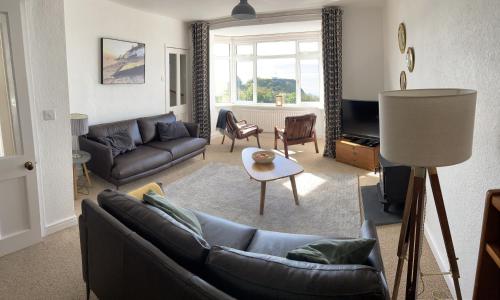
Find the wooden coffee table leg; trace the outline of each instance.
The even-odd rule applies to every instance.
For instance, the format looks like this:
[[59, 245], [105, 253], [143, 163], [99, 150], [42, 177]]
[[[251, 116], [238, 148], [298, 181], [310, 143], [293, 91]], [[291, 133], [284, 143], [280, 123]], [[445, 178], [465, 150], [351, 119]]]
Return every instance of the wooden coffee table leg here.
[[262, 180], [261, 185], [260, 203], [260, 215], [263, 215], [264, 210], [265, 198], [266, 186], [266, 182]]
[[293, 193], [296, 206], [297, 205], [299, 205], [298, 195], [297, 191], [295, 178], [293, 174], [291, 177], [290, 175], [290, 179]]

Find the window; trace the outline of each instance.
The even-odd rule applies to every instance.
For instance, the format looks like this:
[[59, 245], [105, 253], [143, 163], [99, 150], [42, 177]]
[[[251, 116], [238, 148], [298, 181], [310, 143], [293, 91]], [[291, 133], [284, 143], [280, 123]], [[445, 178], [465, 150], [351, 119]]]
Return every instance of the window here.
[[214, 69], [215, 67], [214, 79], [215, 83], [215, 98], [217, 103], [229, 102], [231, 97], [230, 92], [230, 43], [217, 43], [214, 50], [215, 60]]
[[211, 79], [215, 90], [215, 99], [217, 103], [226, 103], [231, 102], [236, 103], [269, 105], [274, 104], [277, 95], [283, 95], [285, 104], [296, 105], [319, 105], [322, 101], [322, 75], [320, 45], [320, 37], [319, 33], [292, 34], [276, 36], [222, 37], [215, 37], [213, 46], [212, 57], [213, 61], [212, 66], [213, 70]]

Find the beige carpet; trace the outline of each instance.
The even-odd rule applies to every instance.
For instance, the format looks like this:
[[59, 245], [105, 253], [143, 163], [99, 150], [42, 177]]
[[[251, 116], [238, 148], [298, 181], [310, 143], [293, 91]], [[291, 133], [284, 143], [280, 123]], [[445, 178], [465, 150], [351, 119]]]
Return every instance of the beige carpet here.
[[[77, 227], [73, 227], [54, 234], [45, 238], [43, 242], [12, 254], [0, 258], [0, 299], [85, 299], [85, 288], [82, 280], [78, 233]], [[138, 181], [122, 187], [125, 192], [150, 181], [159, 181], [167, 185], [176, 181], [202, 168], [208, 164], [216, 162], [237, 165], [241, 164], [240, 152], [243, 147], [255, 146], [255, 140], [237, 142], [234, 153], [229, 153], [229, 145], [219, 145], [221, 139], [216, 139], [208, 149], [206, 161], [202, 160], [201, 156], [188, 161], [156, 175]], [[304, 166], [305, 172], [313, 174], [323, 174], [333, 178], [342, 174], [359, 176], [361, 186], [377, 183], [377, 175], [367, 171], [348, 166], [314, 153], [314, 147], [311, 143], [304, 146], [292, 146], [291, 156]], [[399, 234], [399, 224], [377, 227], [388, 283], [392, 286], [397, 261], [396, 250]], [[424, 281], [425, 291], [418, 297], [421, 299], [449, 299], [450, 295], [442, 276], [425, 276]], [[426, 242], [423, 247], [422, 268], [423, 273], [432, 273], [440, 271]], [[79, 195], [79, 199], [75, 201], [75, 211], [79, 216], [81, 199], [87, 197], [94, 199], [98, 192], [111, 185], [98, 178], [93, 177], [93, 186], [89, 196]], [[273, 144], [271, 135], [266, 135], [261, 139], [263, 148], [271, 148]], [[319, 149], [323, 148], [321, 140]]]
[[257, 228], [274, 231], [322, 235], [332, 237], [358, 237], [361, 218], [360, 214], [357, 176], [349, 174], [334, 174], [330, 176], [305, 172], [296, 176], [296, 183], [300, 205], [295, 206], [290, 180], [287, 178], [269, 182], [266, 189], [266, 198], [264, 214], [259, 215], [260, 183], [249, 179], [248, 175], [242, 166], [219, 163], [210, 163], [189, 175], [166, 185], [169, 200], [181, 206], [204, 212], [231, 220], [239, 223], [253, 226]]

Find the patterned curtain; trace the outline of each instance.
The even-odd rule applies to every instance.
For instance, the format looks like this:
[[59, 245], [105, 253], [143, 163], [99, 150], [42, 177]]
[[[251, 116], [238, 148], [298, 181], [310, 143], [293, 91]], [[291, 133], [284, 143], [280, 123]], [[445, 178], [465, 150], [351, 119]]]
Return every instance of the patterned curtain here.
[[342, 16], [343, 12], [341, 8], [333, 7], [322, 8], [322, 36], [323, 58], [324, 94], [325, 116], [325, 145], [324, 156], [335, 158], [336, 156], [335, 141], [341, 137], [341, 111], [342, 89]]
[[192, 78], [193, 110], [193, 121], [199, 124], [200, 128], [200, 137], [205, 138], [210, 144], [211, 130], [210, 105], [209, 78], [209, 25], [205, 22], [194, 22], [192, 26], [193, 54], [193, 74]]

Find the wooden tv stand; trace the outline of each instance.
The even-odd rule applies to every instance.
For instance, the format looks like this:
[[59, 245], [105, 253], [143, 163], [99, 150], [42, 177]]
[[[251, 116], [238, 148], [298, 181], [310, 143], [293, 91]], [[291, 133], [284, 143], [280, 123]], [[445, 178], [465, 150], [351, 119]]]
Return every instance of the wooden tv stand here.
[[358, 167], [367, 170], [374, 171], [378, 168], [379, 162], [378, 158], [380, 146], [367, 146], [355, 143], [351, 139], [343, 138], [336, 141], [336, 160], [339, 162], [344, 163]]

